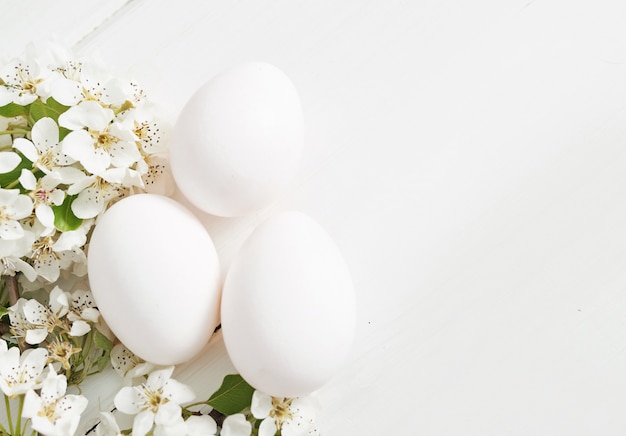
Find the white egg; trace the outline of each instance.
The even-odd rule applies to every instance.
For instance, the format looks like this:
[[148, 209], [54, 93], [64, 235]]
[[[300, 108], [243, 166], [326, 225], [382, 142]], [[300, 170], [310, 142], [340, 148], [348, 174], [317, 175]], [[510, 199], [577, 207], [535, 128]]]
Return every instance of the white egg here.
[[224, 285], [221, 310], [223, 336], [229, 357], [240, 374], [255, 388], [275, 397], [293, 397], [305, 395], [319, 388], [332, 378], [345, 362], [354, 338], [356, 318], [355, 294], [347, 266], [338, 248], [329, 236], [313, 219], [301, 212], [281, 212], [260, 225], [243, 245], [230, 266]]
[[149, 362], [162, 365], [171, 365], [184, 362], [195, 356], [208, 341], [219, 321], [220, 285], [218, 258], [211, 238], [198, 219], [182, 206], [170, 198], [152, 194], [139, 194], [122, 199], [103, 214], [96, 225], [90, 241], [88, 256], [88, 277], [93, 296], [103, 318], [120, 341], [135, 354]]
[[297, 171], [303, 148], [304, 138], [303, 116], [299, 97], [293, 83], [281, 70], [267, 63], [256, 62], [239, 65], [216, 76], [196, 91], [179, 116], [175, 126], [170, 145], [171, 168], [176, 183], [186, 198], [198, 208], [210, 214], [224, 217], [243, 216], [270, 204], [287, 188]]

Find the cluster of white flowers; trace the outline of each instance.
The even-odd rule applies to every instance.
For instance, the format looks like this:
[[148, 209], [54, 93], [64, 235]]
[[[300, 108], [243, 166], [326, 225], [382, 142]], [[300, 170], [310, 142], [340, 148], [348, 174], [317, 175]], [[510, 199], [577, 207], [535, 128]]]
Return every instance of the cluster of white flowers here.
[[54, 339], [58, 339], [67, 334], [71, 337], [78, 337], [83, 336], [91, 330], [91, 325], [99, 322], [100, 314], [96, 306], [90, 291], [78, 290], [71, 293], [66, 292], [56, 285], [49, 295], [49, 302], [45, 305], [36, 299], [19, 298], [17, 302], [9, 308], [10, 330], [13, 338], [19, 342], [22, 338], [28, 345], [37, 345], [50, 338], [51, 333], [55, 333]]
[[173, 187], [167, 168], [166, 148], [162, 128], [143, 92], [135, 83], [110, 76], [106, 69], [95, 67], [96, 62], [84, 63], [54, 51], [49, 61], [33, 55], [11, 62], [0, 70], [0, 274], [11, 275], [19, 272], [30, 281], [38, 280], [32, 290], [56, 281], [64, 270], [81, 277], [86, 273], [84, 248], [88, 233], [98, 216], [113, 202], [124, 196], [139, 192], [171, 193]]
[[[101, 324], [100, 314], [89, 291], [79, 290], [69, 293], [55, 286], [45, 299], [19, 298], [15, 304], [7, 308], [9, 323], [5, 338], [0, 340], [0, 387], [5, 397], [7, 427], [0, 422], [0, 434], [23, 435], [19, 427], [29, 425], [42, 435], [73, 435], [77, 429], [81, 414], [87, 405], [87, 399], [79, 395], [65, 395], [68, 384], [77, 385], [89, 374], [102, 367], [109, 359], [108, 345], [105, 349], [90, 345], [87, 349], [81, 349], [81, 344], [91, 343], [95, 334], [102, 336], [100, 343], [112, 344], [105, 326]], [[11, 416], [10, 410], [12, 401], [19, 403], [17, 416]], [[104, 329], [104, 333], [96, 333], [95, 329]]]
[[[28, 349], [21, 353], [18, 347], [8, 347], [7, 342], [0, 338], [0, 388], [5, 396], [7, 402], [19, 397], [21, 417], [29, 419], [33, 430], [48, 436], [69, 436], [74, 435], [78, 427], [81, 414], [87, 406], [87, 400], [83, 395], [66, 394], [67, 382], [65, 375], [57, 373], [52, 365], [45, 366], [49, 357], [46, 348]], [[0, 430], [5, 434], [21, 433], [11, 423], [9, 430], [0, 424]]]
[[[272, 436], [279, 434], [286, 436], [319, 436], [319, 431], [316, 425], [315, 418], [319, 410], [319, 405], [313, 396], [301, 398], [275, 398], [256, 390], [252, 395], [251, 404], [243, 412], [226, 416], [219, 426], [210, 415], [190, 411], [193, 407], [201, 404], [206, 406], [208, 402], [187, 404], [194, 400], [195, 395], [189, 387], [171, 378], [174, 367], [160, 367], [146, 362], [135, 355], [122, 344], [117, 344], [110, 353], [112, 366], [128, 385], [121, 388], [115, 397], [114, 402], [117, 411], [134, 417], [132, 427], [132, 435], [139, 436], [150, 434], [157, 436], [248, 436]], [[96, 436], [120, 436], [122, 432], [113, 414], [109, 412], [102, 412], [100, 422], [96, 429]]]

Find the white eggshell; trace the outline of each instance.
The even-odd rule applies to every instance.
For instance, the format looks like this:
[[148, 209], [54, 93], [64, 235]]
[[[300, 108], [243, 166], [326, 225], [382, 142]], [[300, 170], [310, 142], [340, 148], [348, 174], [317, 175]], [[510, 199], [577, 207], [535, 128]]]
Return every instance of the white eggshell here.
[[286, 189], [296, 173], [301, 156], [304, 140], [303, 116], [298, 94], [290, 79], [279, 69], [267, 63], [255, 62], [235, 67], [216, 76], [196, 91], [181, 113], [176, 123], [170, 145], [170, 153], [172, 173], [179, 188], [186, 198], [198, 208], [210, 214], [228, 217], [246, 215], [271, 203]]
[[303, 213], [290, 211], [277, 214], [258, 227], [244, 244], [230, 266], [224, 285], [221, 310], [223, 336], [228, 354], [239, 373], [255, 388], [275, 397], [293, 397], [305, 395], [319, 388], [332, 377], [346, 360], [354, 337], [356, 318], [355, 294], [348, 268], [337, 247], [325, 231], [312, 219]]
[[139, 194], [122, 199], [103, 214], [96, 225], [90, 242], [88, 254], [88, 278], [94, 298], [103, 318], [120, 341], [134, 353], [147, 361], [162, 365], [172, 365], [184, 362], [195, 356], [208, 341], [219, 321], [220, 287], [218, 258], [211, 238], [200, 222], [184, 207], [167, 197], [151, 194]]

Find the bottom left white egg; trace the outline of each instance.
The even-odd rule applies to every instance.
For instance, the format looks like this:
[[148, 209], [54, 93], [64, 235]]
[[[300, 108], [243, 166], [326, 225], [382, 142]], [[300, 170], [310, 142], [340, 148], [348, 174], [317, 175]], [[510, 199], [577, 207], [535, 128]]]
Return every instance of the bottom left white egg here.
[[102, 317], [120, 341], [135, 354], [147, 361], [161, 365], [174, 365], [190, 360], [204, 347], [218, 324], [221, 286], [218, 257], [210, 236], [202, 224], [191, 212], [170, 198], [153, 194], [138, 194], [120, 200], [102, 215], [94, 229], [88, 249], [88, 273], [91, 290]]

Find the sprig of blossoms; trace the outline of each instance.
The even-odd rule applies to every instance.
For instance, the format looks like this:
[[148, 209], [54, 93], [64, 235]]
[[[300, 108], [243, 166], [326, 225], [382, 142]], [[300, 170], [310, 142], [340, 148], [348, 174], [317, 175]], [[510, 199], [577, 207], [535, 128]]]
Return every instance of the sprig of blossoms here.
[[[6, 341], [0, 339], [0, 388], [5, 398], [6, 415], [9, 419], [7, 425], [0, 423], [0, 433], [4, 435], [19, 436], [30, 434], [28, 427], [46, 436], [71, 436], [75, 434], [79, 424], [80, 416], [87, 404], [87, 400], [84, 396], [75, 394], [66, 394], [67, 387], [67, 377], [63, 374], [58, 374], [52, 365], [45, 366], [50, 356], [46, 348], [33, 348], [20, 352], [18, 347], [9, 347]], [[12, 418], [12, 410], [18, 412], [14, 422]]]
[[79, 290], [69, 293], [56, 286], [50, 293], [47, 300], [21, 298], [12, 306], [8, 307], [9, 329], [9, 338], [12, 343], [23, 348], [38, 346], [37, 350], [46, 350], [47, 363], [51, 364], [66, 377], [70, 384], [78, 385], [90, 374], [101, 370], [108, 364], [110, 352], [113, 345], [112, 338], [107, 336], [106, 326], [102, 325], [100, 316], [90, 291]]
[[167, 151], [164, 139], [164, 130], [144, 92], [135, 82], [122, 80], [88, 62], [57, 55], [46, 62], [32, 54], [0, 68], [0, 273], [7, 276], [19, 273], [30, 281], [38, 280], [38, 287], [50, 286], [65, 275], [84, 275], [86, 258], [84, 251], [90, 230], [99, 216], [114, 202], [128, 195], [140, 192], [171, 193], [173, 188], [167, 164]]
[[316, 422], [319, 406], [314, 396], [299, 398], [282, 398], [272, 397], [254, 389], [238, 374], [227, 375], [219, 389], [207, 400], [190, 403], [195, 397], [191, 388], [172, 378], [174, 366], [162, 367], [146, 362], [134, 354], [122, 344], [116, 344], [111, 352], [111, 365], [124, 380], [125, 386], [120, 389], [114, 400], [116, 411], [133, 417], [132, 429], [121, 430], [112, 412], [102, 412], [100, 422], [96, 429], [96, 436], [117, 436], [121, 434], [167, 436], [312, 436], [320, 436]]

